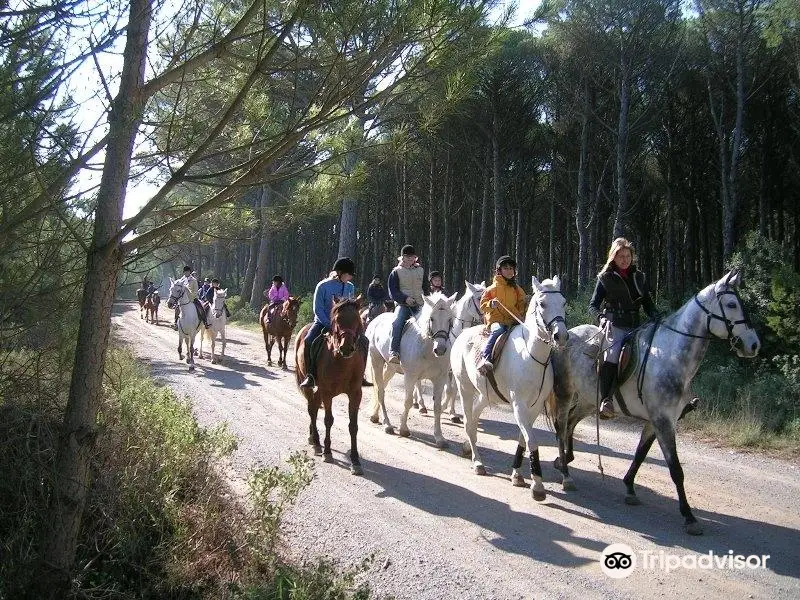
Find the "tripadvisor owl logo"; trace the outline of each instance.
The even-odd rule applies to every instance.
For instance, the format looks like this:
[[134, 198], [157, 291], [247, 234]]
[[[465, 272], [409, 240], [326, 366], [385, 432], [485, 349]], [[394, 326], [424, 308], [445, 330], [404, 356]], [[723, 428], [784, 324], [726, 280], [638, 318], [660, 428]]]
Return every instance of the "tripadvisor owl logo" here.
[[636, 566], [636, 556], [632, 548], [625, 544], [619, 543], [615, 543], [608, 546], [603, 550], [600, 561], [602, 571], [611, 578], [618, 579], [626, 578], [632, 573]]

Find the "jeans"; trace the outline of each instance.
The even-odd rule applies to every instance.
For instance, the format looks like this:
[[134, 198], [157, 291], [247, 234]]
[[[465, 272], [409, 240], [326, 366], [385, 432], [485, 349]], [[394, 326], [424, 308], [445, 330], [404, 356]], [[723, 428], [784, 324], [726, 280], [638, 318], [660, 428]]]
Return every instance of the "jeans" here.
[[406, 305], [399, 305], [395, 310], [395, 318], [392, 327], [391, 351], [399, 353], [402, 333], [406, 321], [420, 309], [413, 309]]
[[623, 327], [617, 327], [612, 325], [609, 326], [605, 337], [605, 342], [609, 345], [604, 349], [603, 361], [611, 363], [618, 364], [624, 340], [626, 336], [632, 329]]
[[509, 329], [509, 326], [499, 323], [493, 323], [490, 328], [490, 334], [485, 346], [482, 354], [485, 359], [489, 360], [491, 356], [493, 348], [498, 338]]

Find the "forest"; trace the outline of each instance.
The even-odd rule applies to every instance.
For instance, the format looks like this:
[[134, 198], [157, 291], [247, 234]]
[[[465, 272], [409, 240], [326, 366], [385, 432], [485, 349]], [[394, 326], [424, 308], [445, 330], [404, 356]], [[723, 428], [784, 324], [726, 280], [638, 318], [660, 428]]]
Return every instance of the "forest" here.
[[[628, 237], [664, 311], [678, 306], [733, 265], [745, 268], [743, 297], [764, 340], [762, 358], [730, 381], [764, 381], [765, 431], [800, 435], [800, 6], [794, 0], [545, 0], [512, 27], [515, 5], [486, 0], [262, 0], [171, 2], [132, 0], [125, 4], [71, 0], [19, 0], [0, 7], [0, 408], [53, 424], [36, 463], [50, 475], [39, 498], [49, 518], [28, 523], [41, 541], [40, 597], [60, 597], [75, 564], [93, 466], [110, 347], [112, 307], [117, 296], [129, 299], [143, 278], [163, 284], [187, 263], [204, 276], [216, 276], [256, 314], [272, 275], [281, 274], [293, 292], [308, 294], [340, 255], [355, 259], [359, 289], [393, 268], [402, 245], [413, 243], [425, 268], [442, 271], [450, 293], [463, 290], [463, 282], [487, 279], [498, 255], [515, 255], [522, 283], [559, 274], [571, 303], [584, 306], [614, 236]], [[18, 455], [28, 446], [10, 429], [3, 442]], [[29, 427], [25, 419], [6, 419], [7, 426]]]

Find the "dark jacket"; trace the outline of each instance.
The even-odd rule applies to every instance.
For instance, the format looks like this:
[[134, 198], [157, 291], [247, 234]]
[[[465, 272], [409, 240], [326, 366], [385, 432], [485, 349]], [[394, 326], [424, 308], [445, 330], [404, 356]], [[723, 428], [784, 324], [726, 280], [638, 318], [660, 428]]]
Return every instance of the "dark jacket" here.
[[215, 294], [215, 288], [211, 287], [210, 287], [202, 294], [201, 299], [209, 303], [213, 303], [214, 298]]
[[655, 318], [658, 313], [651, 297], [644, 273], [637, 270], [635, 265], [631, 265], [627, 279], [622, 277], [613, 265], [599, 274], [595, 289], [589, 305], [589, 313], [599, 322], [600, 315], [609, 318], [615, 327], [632, 328], [637, 327], [640, 322], [640, 307], [642, 307], [650, 318]]
[[370, 304], [381, 304], [385, 302], [389, 299], [387, 291], [385, 287], [381, 284], [369, 284], [367, 292], [368, 299]]

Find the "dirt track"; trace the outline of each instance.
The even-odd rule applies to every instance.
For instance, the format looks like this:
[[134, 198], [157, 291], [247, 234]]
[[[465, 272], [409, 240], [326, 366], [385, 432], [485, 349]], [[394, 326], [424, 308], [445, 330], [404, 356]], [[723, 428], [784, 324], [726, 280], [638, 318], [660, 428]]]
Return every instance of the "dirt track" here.
[[[510, 470], [518, 432], [509, 409], [494, 406], [485, 411], [478, 440], [490, 476], [477, 477], [459, 451], [465, 438], [463, 427], [443, 418], [443, 431], [451, 446], [442, 452], [433, 446], [432, 418], [411, 410], [409, 439], [389, 435], [368, 420], [371, 390], [366, 389], [359, 422], [359, 445], [365, 477], [349, 474], [346, 401], [334, 400], [333, 465], [317, 460], [317, 476], [291, 514], [285, 536], [297, 557], [329, 556], [351, 565], [374, 552], [376, 559], [365, 577], [377, 594], [413, 599], [643, 598], [800, 598], [800, 471], [797, 464], [710, 447], [679, 436], [679, 448], [689, 501], [706, 534], [696, 538], [684, 534], [674, 487], [656, 444], [637, 478], [641, 507], [625, 506], [622, 479], [637, 445], [640, 425], [622, 420], [600, 425], [605, 479], [598, 473], [593, 420], [579, 425], [572, 473], [579, 491], [563, 493], [558, 474], [551, 465], [557, 453], [554, 436], [540, 419], [537, 429], [548, 497], [544, 503], [533, 502], [529, 489], [511, 487]], [[171, 328], [144, 324], [132, 302], [116, 306], [114, 324], [116, 337], [132, 344], [160, 380], [192, 398], [198, 420], [204, 426], [226, 421], [239, 440], [231, 475], [240, 484], [251, 467], [278, 463], [297, 449], [307, 448], [308, 415], [291, 372], [267, 366], [261, 334], [229, 327], [226, 362], [217, 366], [200, 359], [194, 375], [177, 358], [177, 335]], [[669, 571], [641, 567], [641, 553], [676, 555], [729, 554], [770, 555], [766, 569], [684, 569]], [[601, 571], [599, 558], [606, 545], [619, 542], [630, 545], [640, 558], [640, 565], [626, 579], [611, 579]], [[386, 406], [397, 426], [401, 407], [398, 377], [393, 379]], [[172, 313], [162, 306], [161, 318]], [[287, 361], [294, 364], [292, 348]]]

